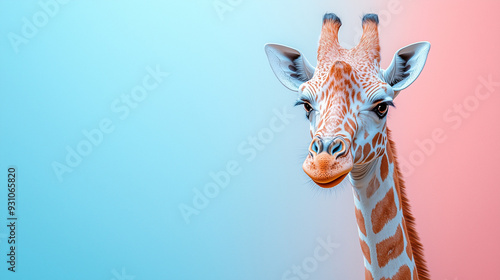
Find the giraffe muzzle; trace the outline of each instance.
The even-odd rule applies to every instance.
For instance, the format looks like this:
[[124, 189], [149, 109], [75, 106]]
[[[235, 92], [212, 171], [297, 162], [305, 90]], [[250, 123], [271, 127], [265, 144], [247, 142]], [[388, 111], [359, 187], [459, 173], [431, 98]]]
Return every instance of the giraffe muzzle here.
[[353, 165], [353, 159], [350, 155], [348, 146], [345, 139], [339, 136], [332, 138], [324, 138], [317, 136], [312, 140], [309, 149], [309, 154], [304, 163], [303, 168], [305, 172], [315, 183], [324, 188], [330, 188], [335, 186], [343, 180], [352, 169]]

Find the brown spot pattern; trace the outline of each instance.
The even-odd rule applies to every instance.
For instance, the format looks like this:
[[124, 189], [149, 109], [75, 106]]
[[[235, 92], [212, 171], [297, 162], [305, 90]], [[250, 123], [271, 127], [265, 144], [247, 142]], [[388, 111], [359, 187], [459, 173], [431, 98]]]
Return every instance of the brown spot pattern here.
[[351, 127], [348, 122], [345, 122], [344, 127], [345, 131], [351, 135], [352, 138], [354, 136], [354, 132], [352, 128]]
[[349, 118], [348, 120], [350, 124], [353, 129], [356, 129], [356, 125], [353, 119]]
[[[339, 67], [339, 66], [336, 65], [340, 65], [339, 64], [337, 60], [335, 67], [332, 68], [332, 71], [334, 75], [335, 80], [339, 81], [340, 80], [342, 79], [342, 70], [337, 70], [336, 67]], [[342, 67], [341, 65], [340, 68], [341, 67]]]
[[368, 156], [365, 161], [368, 162], [372, 160], [375, 156], [375, 153], [373, 152], [371, 152]]
[[365, 280], [373, 280], [373, 277], [370, 271], [365, 268]]
[[374, 147], [378, 144], [379, 138], [382, 136], [380, 135], [382, 134], [378, 133], [373, 137], [372, 142], [372, 146]]
[[357, 91], [356, 98], [359, 102], [362, 102], [361, 95], [361, 94], [362, 93], [358, 92]]
[[361, 146], [357, 146], [359, 147], [356, 149], [355, 159], [361, 159], [362, 157], [362, 150]]
[[360, 243], [362, 251], [365, 257], [369, 264], [371, 264], [371, 261], [370, 250], [368, 246], [365, 241], [364, 241], [360, 239]]
[[367, 197], [368, 198], [369, 198], [379, 189], [380, 185], [380, 183], [376, 176], [373, 176], [373, 177], [370, 181], [368, 185], [366, 193]]
[[[403, 252], [404, 248], [404, 244], [403, 233], [401, 227], [402, 226], [398, 226], [396, 233], [392, 236], [380, 242], [376, 246], [378, 263], [381, 268], [387, 265], [389, 261], [398, 257]], [[411, 279], [411, 272], [410, 274], [410, 278], [391, 278], [394, 279]], [[410, 272], [409, 267], [407, 272]]]
[[382, 181], [386, 181], [385, 180], [387, 177], [389, 168], [387, 158], [387, 157], [384, 153], [384, 157], [383, 155], [380, 168], [380, 173]]
[[397, 213], [397, 208], [395, 204], [394, 197], [394, 193], [393, 189], [390, 189], [382, 200], [378, 202], [372, 212], [371, 217], [373, 231], [375, 234], [379, 233], [388, 222], [396, 217]]
[[365, 221], [362, 213], [360, 209], [356, 208], [355, 211], [356, 218], [357, 220], [358, 226], [362, 234], [365, 236], [367, 235], [366, 232]]
[[410, 268], [406, 265], [402, 265], [404, 266], [401, 266], [397, 273], [392, 277], [390, 278], [386, 278], [384, 277], [380, 279], [382, 280], [411, 280], [411, 272]]
[[365, 157], [367, 157], [370, 151], [370, 144], [366, 143], [363, 148], [363, 153]]

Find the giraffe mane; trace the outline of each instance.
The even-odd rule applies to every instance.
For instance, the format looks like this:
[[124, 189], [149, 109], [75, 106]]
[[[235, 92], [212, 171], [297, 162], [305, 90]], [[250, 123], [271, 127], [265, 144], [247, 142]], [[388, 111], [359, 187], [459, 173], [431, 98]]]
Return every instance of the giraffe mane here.
[[387, 134], [390, 148], [394, 159], [395, 167], [394, 171], [398, 179], [397, 183], [399, 188], [402, 204], [403, 214], [406, 224], [407, 231], [411, 246], [419, 280], [430, 280], [430, 274], [426, 262], [424, 258], [424, 249], [417, 232], [415, 219], [411, 212], [409, 200], [406, 194], [406, 192], [403, 178], [402, 178], [397, 159], [395, 144], [392, 140], [390, 131], [387, 127]]

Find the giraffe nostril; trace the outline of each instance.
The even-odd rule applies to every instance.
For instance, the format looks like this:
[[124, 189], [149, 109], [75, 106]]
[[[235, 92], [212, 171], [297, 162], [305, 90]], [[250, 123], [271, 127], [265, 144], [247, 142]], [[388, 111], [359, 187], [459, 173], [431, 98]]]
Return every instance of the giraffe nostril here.
[[329, 147], [328, 152], [337, 159], [338, 158], [345, 154], [346, 150], [346, 146], [344, 141], [342, 138], [338, 137], [339, 138], [335, 138], [330, 144]]
[[316, 141], [315, 141], [312, 146], [312, 150], [317, 154], [319, 153], [319, 146]]
[[334, 145], [331, 145], [331, 147], [330, 154], [333, 155], [341, 150], [342, 149], [341, 145], [342, 147], [341, 143], [331, 143]]
[[322, 141], [320, 139], [316, 138], [317, 139], [314, 139], [311, 145], [311, 151], [317, 154], [321, 153], [322, 149]]

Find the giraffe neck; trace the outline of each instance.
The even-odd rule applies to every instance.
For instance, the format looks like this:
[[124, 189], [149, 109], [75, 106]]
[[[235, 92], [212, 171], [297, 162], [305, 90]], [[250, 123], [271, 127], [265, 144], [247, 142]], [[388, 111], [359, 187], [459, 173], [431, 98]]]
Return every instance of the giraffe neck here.
[[353, 189], [357, 222], [361, 248], [364, 255], [365, 279], [385, 280], [408, 279], [418, 279], [416, 266], [404, 211], [405, 204], [400, 183], [398, 170], [395, 156], [392, 152], [391, 141], [388, 141], [385, 154], [368, 164], [356, 166], [351, 173], [351, 181], [354, 187]]

